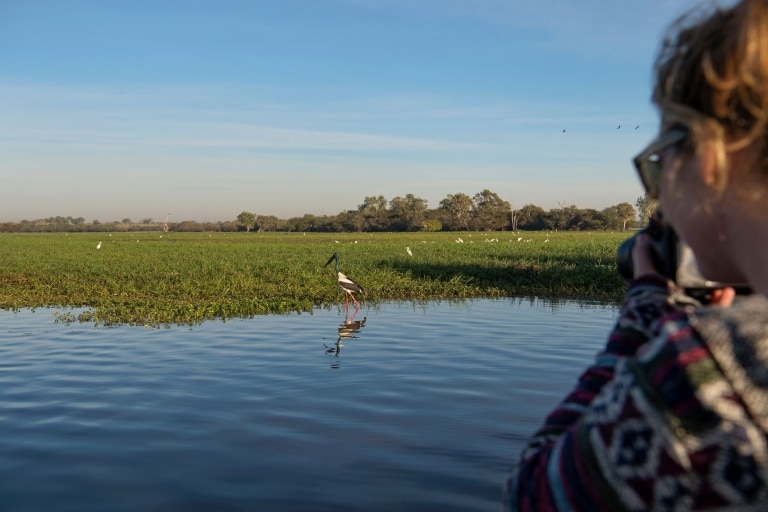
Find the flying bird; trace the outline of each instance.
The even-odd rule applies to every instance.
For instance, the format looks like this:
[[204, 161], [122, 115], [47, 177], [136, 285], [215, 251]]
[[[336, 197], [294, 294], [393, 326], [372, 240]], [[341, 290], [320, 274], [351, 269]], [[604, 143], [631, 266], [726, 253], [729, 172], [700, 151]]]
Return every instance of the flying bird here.
[[618, 125], [616, 129], [620, 129], [621, 127], [621, 125]]
[[356, 306], [357, 309], [360, 309], [360, 305], [354, 295], [356, 293], [363, 295], [365, 294], [364, 289], [358, 284], [349, 278], [339, 270], [339, 253], [334, 253], [323, 267], [326, 267], [335, 260], [335, 268], [337, 275], [337, 281], [339, 286], [345, 293], [345, 302], [347, 310], [349, 309], [349, 298], [351, 297]]

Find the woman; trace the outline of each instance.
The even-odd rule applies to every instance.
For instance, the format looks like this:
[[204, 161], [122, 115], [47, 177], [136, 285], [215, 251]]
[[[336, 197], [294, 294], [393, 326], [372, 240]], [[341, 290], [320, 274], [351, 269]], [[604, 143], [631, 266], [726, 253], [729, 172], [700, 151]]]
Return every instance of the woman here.
[[633, 249], [634, 274], [615, 328], [593, 366], [587, 369], [571, 392], [530, 441], [506, 487], [504, 499], [507, 510], [768, 510], [768, 213], [768, 0], [743, 0], [729, 8], [685, 16], [673, 26], [656, 60], [654, 100], [662, 117], [660, 136], [634, 160], [649, 197], [657, 198], [666, 219], [693, 251], [702, 274], [713, 281], [749, 283], [755, 294], [734, 299], [733, 288], [718, 289], [709, 304], [701, 305], [656, 273], [651, 260], [647, 235], [639, 235]]

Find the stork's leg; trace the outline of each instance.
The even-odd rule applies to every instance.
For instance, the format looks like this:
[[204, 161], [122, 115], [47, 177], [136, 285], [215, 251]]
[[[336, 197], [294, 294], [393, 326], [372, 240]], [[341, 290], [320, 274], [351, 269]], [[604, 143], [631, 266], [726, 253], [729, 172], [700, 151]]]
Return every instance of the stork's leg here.
[[359, 303], [353, 294], [350, 294], [356, 306], [356, 309], [360, 310], [360, 305]]

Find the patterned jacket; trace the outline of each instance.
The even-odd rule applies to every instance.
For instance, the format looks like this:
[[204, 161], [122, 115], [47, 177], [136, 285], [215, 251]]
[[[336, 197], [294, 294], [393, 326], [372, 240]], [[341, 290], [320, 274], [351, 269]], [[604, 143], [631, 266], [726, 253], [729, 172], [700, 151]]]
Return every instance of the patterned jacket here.
[[604, 351], [598, 354], [595, 363], [582, 374], [576, 387], [548, 417], [529, 443], [516, 470], [508, 480], [504, 496], [505, 509], [524, 511], [607, 511], [768, 510], [768, 298], [756, 295], [738, 299], [728, 308], [699, 306], [660, 277], [646, 276], [631, 282], [618, 320]]

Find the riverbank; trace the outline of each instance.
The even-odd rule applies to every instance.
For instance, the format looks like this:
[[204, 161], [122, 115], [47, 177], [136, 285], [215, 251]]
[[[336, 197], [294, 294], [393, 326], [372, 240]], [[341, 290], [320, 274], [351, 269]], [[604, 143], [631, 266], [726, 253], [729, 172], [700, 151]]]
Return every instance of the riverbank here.
[[309, 312], [316, 306], [339, 304], [345, 298], [337, 286], [334, 265], [322, 266], [334, 252], [340, 253], [340, 270], [365, 288], [364, 302], [529, 296], [620, 301], [625, 286], [615, 267], [615, 250], [628, 233], [584, 232], [475, 232], [471, 233], [209, 233], [22, 234], [0, 235], [0, 309], [49, 307], [86, 308], [75, 319], [103, 324], [192, 324], [211, 319], [222, 319], [272, 313]]

